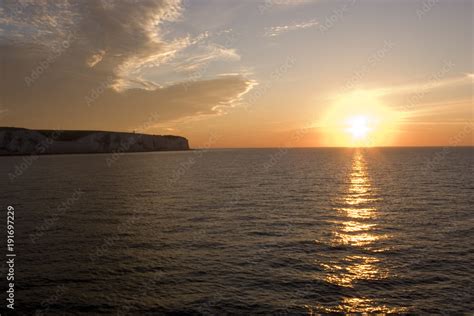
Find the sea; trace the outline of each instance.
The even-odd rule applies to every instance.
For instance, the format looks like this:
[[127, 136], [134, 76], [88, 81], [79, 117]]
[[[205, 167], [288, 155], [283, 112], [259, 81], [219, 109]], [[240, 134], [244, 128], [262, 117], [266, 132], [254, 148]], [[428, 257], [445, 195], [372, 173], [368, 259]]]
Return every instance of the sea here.
[[[131, 153], [0, 157], [2, 223], [1, 228], [1, 315], [307, 315], [330, 314], [427, 314], [474, 315], [474, 148], [429, 148], [208, 149], [174, 152]], [[6, 261], [14, 257], [14, 309], [8, 308], [11, 268]], [[7, 240], [7, 208], [14, 212], [14, 244]]]

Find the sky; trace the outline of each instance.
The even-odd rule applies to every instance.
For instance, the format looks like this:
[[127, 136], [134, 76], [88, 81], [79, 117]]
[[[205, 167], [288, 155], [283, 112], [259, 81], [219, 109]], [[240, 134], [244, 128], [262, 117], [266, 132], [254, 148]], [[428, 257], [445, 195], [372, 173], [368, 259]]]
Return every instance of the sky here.
[[187, 137], [192, 147], [281, 147], [356, 146], [455, 146], [474, 145], [473, 66], [473, 1], [465, 0], [378, 1], [272, 0], [255, 1], [217, 0], [130, 0], [64, 1], [0, 0], [0, 125], [42, 129], [84, 129], [140, 132], [152, 134], [173, 134]]

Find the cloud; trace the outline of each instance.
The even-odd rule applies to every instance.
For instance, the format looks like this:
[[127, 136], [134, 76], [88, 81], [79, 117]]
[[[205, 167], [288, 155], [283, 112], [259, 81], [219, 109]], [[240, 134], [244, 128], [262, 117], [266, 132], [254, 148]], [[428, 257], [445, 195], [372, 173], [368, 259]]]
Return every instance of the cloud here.
[[315, 3], [319, 1], [320, 0], [265, 0], [260, 4], [259, 4], [258, 8], [261, 14], [262, 14], [273, 8], [285, 8], [304, 5]]
[[218, 60], [222, 60], [239, 61], [241, 57], [234, 48], [227, 48], [219, 45], [213, 44], [208, 44], [210, 45], [203, 46], [190, 56], [180, 59], [175, 65], [175, 71], [186, 72], [195, 71], [200, 68], [205, 67], [212, 61]]
[[381, 88], [373, 90], [374, 94], [381, 96], [402, 94], [421, 94], [426, 93], [431, 90], [468, 84], [472, 84], [472, 78], [470, 75], [454, 76], [444, 78], [444, 73], [440, 73], [442, 74], [433, 76], [426, 81], [417, 83], [413, 83], [402, 85]]
[[[157, 113], [162, 120], [173, 120], [221, 113], [221, 108], [229, 106], [254, 85], [252, 81], [240, 75], [217, 77], [213, 79], [188, 82], [185, 90], [180, 82], [168, 86], [142, 78], [141, 74], [145, 69], [171, 62], [180, 52], [202, 40], [207, 35], [203, 34], [196, 37], [186, 36], [165, 40], [163, 28], [179, 18], [182, 10], [179, 1], [165, 0], [40, 1], [36, 2], [25, 1], [17, 2], [7, 0], [3, 6], [0, 21], [0, 29], [9, 30], [0, 33], [0, 64], [2, 68], [0, 79], [0, 93], [3, 106], [9, 109], [4, 118], [11, 125], [30, 127], [92, 128], [103, 129], [126, 129], [140, 124], [152, 113]], [[238, 55], [233, 49], [209, 45], [209, 58], [221, 58], [238, 59]], [[199, 63], [204, 57], [197, 56], [195, 62]]]
[[93, 67], [102, 60], [105, 54], [105, 51], [103, 50], [101, 50], [94, 54], [87, 60], [87, 64], [89, 67]]
[[[473, 85], [473, 75], [469, 73], [448, 76], [454, 64], [450, 63], [445, 63], [439, 70], [431, 74], [425, 81], [413, 82], [402, 84], [396, 84], [388, 86], [370, 88], [366, 89], [354, 89], [348, 92], [354, 94], [369, 94], [375, 97], [384, 97], [407, 96], [415, 100], [419, 100], [432, 91], [445, 89]], [[331, 98], [336, 98], [344, 97], [347, 93], [342, 94], [340, 91], [337, 93], [333, 94]]]
[[440, 123], [447, 124], [464, 124], [472, 115], [472, 80], [469, 74], [455, 74], [448, 76], [453, 67], [452, 63], [446, 63], [437, 71], [433, 73], [424, 81], [404, 83], [395, 85], [362, 89], [355, 89], [345, 93], [334, 94], [331, 98], [334, 102], [348, 108], [333, 110], [337, 114], [354, 109], [358, 112], [372, 113], [377, 109], [385, 108], [390, 111], [378, 116], [396, 119], [397, 123], [408, 124], [424, 124], [433, 126]]
[[8, 110], [4, 108], [0, 105], [0, 116], [7, 112]]
[[317, 26], [319, 24], [316, 20], [311, 20], [309, 21], [299, 23], [295, 23], [287, 25], [269, 27], [265, 28], [265, 31], [264, 36], [269, 37], [275, 37], [287, 32], [305, 29]]

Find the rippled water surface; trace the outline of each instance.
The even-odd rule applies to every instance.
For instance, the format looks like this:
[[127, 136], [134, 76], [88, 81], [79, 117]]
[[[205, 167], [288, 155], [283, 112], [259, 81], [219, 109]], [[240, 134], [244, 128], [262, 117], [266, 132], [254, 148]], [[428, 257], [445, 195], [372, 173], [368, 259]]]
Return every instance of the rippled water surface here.
[[[3, 205], [13, 204], [16, 210], [16, 310], [30, 315], [37, 311], [46, 315], [93, 314], [154, 315], [177, 313], [214, 315], [237, 314], [300, 314], [344, 312], [441, 313], [467, 313], [473, 311], [474, 231], [474, 192], [473, 173], [474, 151], [471, 147], [445, 150], [441, 148], [401, 149], [366, 149], [223, 150], [132, 154], [115, 157], [108, 155], [69, 155], [45, 156], [26, 164], [23, 157], [0, 158], [0, 170], [3, 177], [0, 195]], [[2, 293], [7, 285], [2, 281]]]

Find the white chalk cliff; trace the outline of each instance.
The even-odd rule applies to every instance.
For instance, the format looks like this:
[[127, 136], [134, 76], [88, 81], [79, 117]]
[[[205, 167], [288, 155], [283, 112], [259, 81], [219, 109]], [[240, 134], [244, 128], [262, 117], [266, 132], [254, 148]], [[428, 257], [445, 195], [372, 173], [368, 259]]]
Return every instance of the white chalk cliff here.
[[55, 154], [80, 153], [99, 153], [132, 152], [161, 151], [170, 150], [189, 150], [188, 140], [184, 137], [168, 135], [152, 135], [133, 133], [117, 132], [95, 131], [76, 131], [66, 130], [62, 131], [42, 130], [32, 130], [20, 128], [0, 127], [0, 155]]

